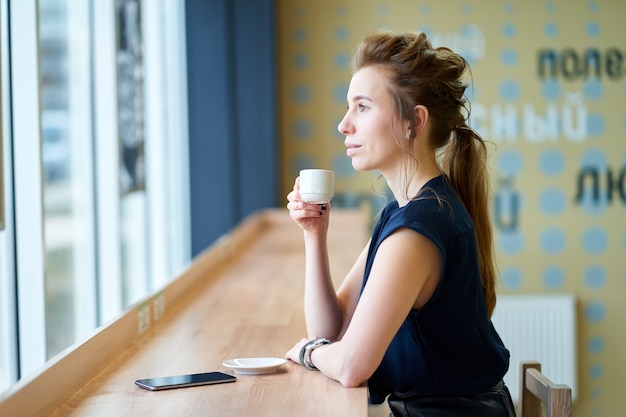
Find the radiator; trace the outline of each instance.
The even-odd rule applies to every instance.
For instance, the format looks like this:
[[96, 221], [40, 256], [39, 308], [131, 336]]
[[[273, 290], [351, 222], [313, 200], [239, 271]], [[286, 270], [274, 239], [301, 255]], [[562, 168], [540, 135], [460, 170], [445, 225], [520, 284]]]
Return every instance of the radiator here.
[[577, 341], [576, 332], [576, 296], [566, 294], [554, 295], [499, 295], [492, 319], [494, 325], [511, 354], [509, 370], [504, 379], [511, 392], [514, 402], [518, 403], [519, 391], [519, 362], [526, 360], [538, 360], [542, 366], [542, 373], [556, 384], [567, 384], [572, 390], [572, 398], [576, 398], [577, 391], [576, 352]]

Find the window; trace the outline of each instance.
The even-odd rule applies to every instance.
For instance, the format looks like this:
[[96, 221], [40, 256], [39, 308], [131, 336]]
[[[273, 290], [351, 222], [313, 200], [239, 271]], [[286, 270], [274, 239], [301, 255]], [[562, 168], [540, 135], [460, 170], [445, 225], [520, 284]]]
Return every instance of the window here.
[[96, 327], [113, 319], [123, 310], [162, 287], [190, 262], [187, 178], [187, 147], [184, 36], [184, 3], [129, 0], [26, 0], [12, 3], [8, 15], [8, 0], [0, 0], [2, 76], [2, 121], [12, 120], [11, 130], [2, 123], [2, 169], [4, 229], [0, 228], [0, 391], [30, 373], [69, 346], [88, 337]]

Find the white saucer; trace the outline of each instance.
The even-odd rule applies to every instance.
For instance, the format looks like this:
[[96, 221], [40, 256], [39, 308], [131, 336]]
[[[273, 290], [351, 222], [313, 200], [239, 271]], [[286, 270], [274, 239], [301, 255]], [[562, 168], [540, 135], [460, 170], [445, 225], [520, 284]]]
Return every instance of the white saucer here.
[[244, 358], [230, 359], [223, 362], [223, 365], [234, 370], [236, 373], [244, 375], [257, 375], [273, 373], [286, 363], [288, 361], [283, 358], [271, 358], [266, 357], [262, 358]]

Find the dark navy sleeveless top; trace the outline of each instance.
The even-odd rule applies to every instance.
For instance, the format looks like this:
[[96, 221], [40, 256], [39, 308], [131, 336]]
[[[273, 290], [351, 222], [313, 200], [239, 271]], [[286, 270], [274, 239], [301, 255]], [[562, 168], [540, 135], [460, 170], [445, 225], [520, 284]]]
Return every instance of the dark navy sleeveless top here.
[[419, 310], [412, 310], [391, 342], [380, 365], [368, 382], [371, 403], [382, 403], [389, 394], [399, 398], [415, 394], [434, 394], [469, 395], [485, 391], [500, 382], [508, 369], [509, 353], [487, 316], [486, 307], [478, 265], [476, 241], [471, 217], [443, 175], [429, 181], [423, 188], [420, 198], [400, 208], [397, 202], [392, 202], [385, 207], [374, 230], [367, 259], [363, 286], [365, 286], [378, 248], [382, 241], [399, 228], [409, 228], [425, 236], [437, 246], [441, 254], [443, 265], [440, 281], [430, 300]]

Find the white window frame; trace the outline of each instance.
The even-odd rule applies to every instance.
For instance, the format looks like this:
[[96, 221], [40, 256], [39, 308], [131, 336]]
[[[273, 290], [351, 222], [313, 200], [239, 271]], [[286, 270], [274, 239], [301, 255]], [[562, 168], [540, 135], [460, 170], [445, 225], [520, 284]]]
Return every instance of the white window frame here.
[[37, 0], [24, 0], [17, 2], [12, 2], [10, 12], [11, 26], [11, 87], [13, 134], [13, 149], [14, 155], [16, 271], [19, 278], [17, 288], [18, 312], [18, 335], [20, 350], [20, 376], [27, 376], [46, 362], [46, 339], [44, 265], [44, 238], [43, 221], [41, 135], [39, 95], [39, 70]]
[[18, 377], [17, 346], [16, 340], [17, 328], [16, 316], [14, 252], [13, 247], [14, 238], [13, 221], [13, 203], [11, 145], [11, 132], [8, 77], [9, 71], [7, 2], [3, 0], [0, 4], [0, 123], [0, 156], [2, 160], [2, 168], [4, 172], [0, 173], [0, 181], [3, 181], [2, 188], [3, 195], [0, 199], [0, 204], [3, 204], [3, 226], [0, 230], [0, 318], [1, 322], [0, 327], [0, 381], [0, 393], [16, 381]]
[[168, 103], [177, 103], [177, 106], [169, 106], [166, 110], [168, 116], [167, 135], [170, 139], [167, 143], [167, 154], [173, 163], [165, 165], [169, 168], [168, 182], [170, 211], [170, 220], [167, 224], [169, 228], [168, 235], [172, 243], [169, 248], [171, 263], [170, 278], [177, 276], [190, 266], [191, 260], [191, 232], [189, 158], [188, 103], [186, 20], [185, 2], [166, 0], [162, 0], [161, 19], [165, 33], [162, 45], [165, 51], [164, 64], [166, 71], [165, 89]]
[[[90, 67], [91, 54], [90, 35], [90, 6], [87, 0], [67, 0], [68, 54], [68, 78], [73, 79], [69, 86], [69, 120], [71, 155], [80, 155], [81, 158], [72, 157], [72, 217], [81, 221], [80, 225], [75, 225], [74, 232], [73, 252], [74, 274], [73, 303], [78, 314], [74, 314], [75, 340], [80, 340], [92, 333], [97, 326], [96, 257], [96, 244], [94, 203], [93, 198], [84, 197], [94, 195], [94, 174], [93, 166], [96, 162], [94, 158], [92, 135], [92, 75]], [[81, 136], [91, 140], [80, 140]], [[76, 239], [80, 239], [80, 244], [76, 245]], [[81, 280], [83, 273], [87, 275]], [[82, 155], [88, 155], [83, 160]]]
[[187, 103], [185, 13], [184, 3], [164, 0], [142, 2], [142, 36], [144, 47], [144, 72], [146, 152], [146, 183], [149, 244], [149, 272], [151, 279], [151, 290], [156, 291], [164, 286], [179, 272], [189, 264], [191, 256], [189, 202]]

